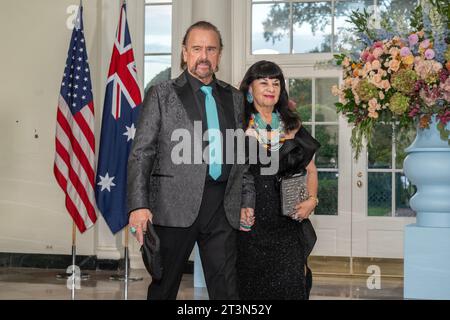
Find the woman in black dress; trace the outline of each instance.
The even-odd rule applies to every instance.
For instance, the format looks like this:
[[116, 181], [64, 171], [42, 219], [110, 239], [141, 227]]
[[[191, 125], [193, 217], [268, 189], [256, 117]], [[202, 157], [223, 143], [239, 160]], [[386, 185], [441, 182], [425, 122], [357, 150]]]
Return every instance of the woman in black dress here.
[[[308, 299], [312, 283], [312, 274], [307, 265], [307, 259], [316, 241], [315, 232], [308, 218], [318, 203], [317, 194], [318, 179], [317, 170], [312, 159], [320, 145], [301, 124], [298, 115], [289, 109], [284, 77], [278, 65], [267, 61], [260, 61], [251, 66], [241, 83], [240, 89], [246, 97], [245, 120], [249, 139], [257, 139], [259, 147], [257, 164], [252, 162], [244, 179], [241, 215], [241, 231], [238, 238], [238, 254], [237, 265], [239, 294], [241, 299]], [[307, 173], [306, 183], [310, 198], [296, 206], [296, 211], [292, 218], [281, 216], [279, 181], [281, 177], [289, 176], [298, 173]], [[264, 174], [261, 168], [270, 166], [262, 164], [261, 152], [266, 152], [265, 156], [279, 152], [279, 167], [275, 174]]]

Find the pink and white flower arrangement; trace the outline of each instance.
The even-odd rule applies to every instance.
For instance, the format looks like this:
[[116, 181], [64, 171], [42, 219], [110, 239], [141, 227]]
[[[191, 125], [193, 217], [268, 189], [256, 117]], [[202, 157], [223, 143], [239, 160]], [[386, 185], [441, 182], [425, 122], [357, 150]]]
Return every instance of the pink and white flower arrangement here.
[[[447, 53], [446, 58], [447, 63], [443, 64], [437, 61], [432, 41], [426, 37], [423, 31], [411, 33], [406, 40], [396, 36], [386, 40], [377, 41], [362, 51], [357, 60], [343, 54], [335, 56], [337, 63], [343, 67], [343, 81], [341, 85], [332, 87], [332, 93], [340, 98], [336, 105], [337, 111], [342, 113], [347, 117], [349, 122], [355, 125], [351, 142], [359, 155], [364, 137], [370, 141], [373, 128], [376, 123], [380, 121], [395, 123], [402, 127], [408, 127], [417, 121], [422, 128], [428, 128], [432, 115], [436, 115], [442, 130], [450, 120], [450, 66]], [[449, 45], [446, 51], [450, 52]]]

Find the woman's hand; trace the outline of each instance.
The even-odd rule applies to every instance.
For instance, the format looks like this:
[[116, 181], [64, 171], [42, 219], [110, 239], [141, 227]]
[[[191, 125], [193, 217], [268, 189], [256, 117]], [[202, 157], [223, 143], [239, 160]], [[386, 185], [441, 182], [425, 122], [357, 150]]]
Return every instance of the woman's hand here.
[[254, 224], [255, 220], [254, 213], [254, 209], [252, 208], [241, 208], [240, 228], [240, 231], [242, 231], [246, 232], [251, 231], [251, 228]]
[[309, 218], [309, 217], [314, 210], [317, 204], [315, 200], [311, 198], [308, 199], [296, 205], [294, 214], [292, 215], [293, 219], [297, 220], [301, 220]]
[[135, 228], [136, 232], [133, 234], [141, 245], [143, 244], [143, 233], [146, 231], [147, 227], [147, 222], [149, 219], [151, 223], [152, 221], [153, 215], [149, 209], [138, 209], [136, 210], [135, 210], [130, 213], [129, 222], [129, 226]]

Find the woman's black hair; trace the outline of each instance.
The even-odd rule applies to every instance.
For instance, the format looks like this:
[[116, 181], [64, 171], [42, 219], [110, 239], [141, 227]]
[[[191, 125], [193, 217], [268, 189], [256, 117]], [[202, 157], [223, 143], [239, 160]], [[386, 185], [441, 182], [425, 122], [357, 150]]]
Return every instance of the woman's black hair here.
[[262, 60], [255, 63], [248, 69], [242, 81], [241, 80], [240, 91], [244, 94], [245, 108], [244, 128], [247, 128], [252, 113], [256, 113], [258, 112], [255, 108], [253, 103], [249, 103], [246, 98], [249, 91], [250, 84], [255, 80], [264, 78], [277, 79], [280, 81], [280, 97], [274, 108], [274, 109], [280, 113], [281, 119], [284, 123], [286, 132], [298, 128], [300, 121], [298, 114], [290, 110], [288, 106], [288, 95], [286, 89], [285, 79], [281, 69], [277, 64], [269, 61]]

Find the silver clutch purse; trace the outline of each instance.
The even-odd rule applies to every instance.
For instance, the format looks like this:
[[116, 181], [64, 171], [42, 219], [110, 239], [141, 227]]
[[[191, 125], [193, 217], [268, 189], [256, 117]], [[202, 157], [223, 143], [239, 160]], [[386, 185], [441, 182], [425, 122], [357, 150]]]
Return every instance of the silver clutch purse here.
[[[297, 174], [289, 177], [281, 178], [280, 183], [281, 210], [283, 216], [287, 216], [292, 218], [295, 211], [295, 206], [300, 202], [307, 200], [309, 196], [308, 191], [306, 185], [306, 174]], [[296, 221], [301, 221], [300, 219]]]

